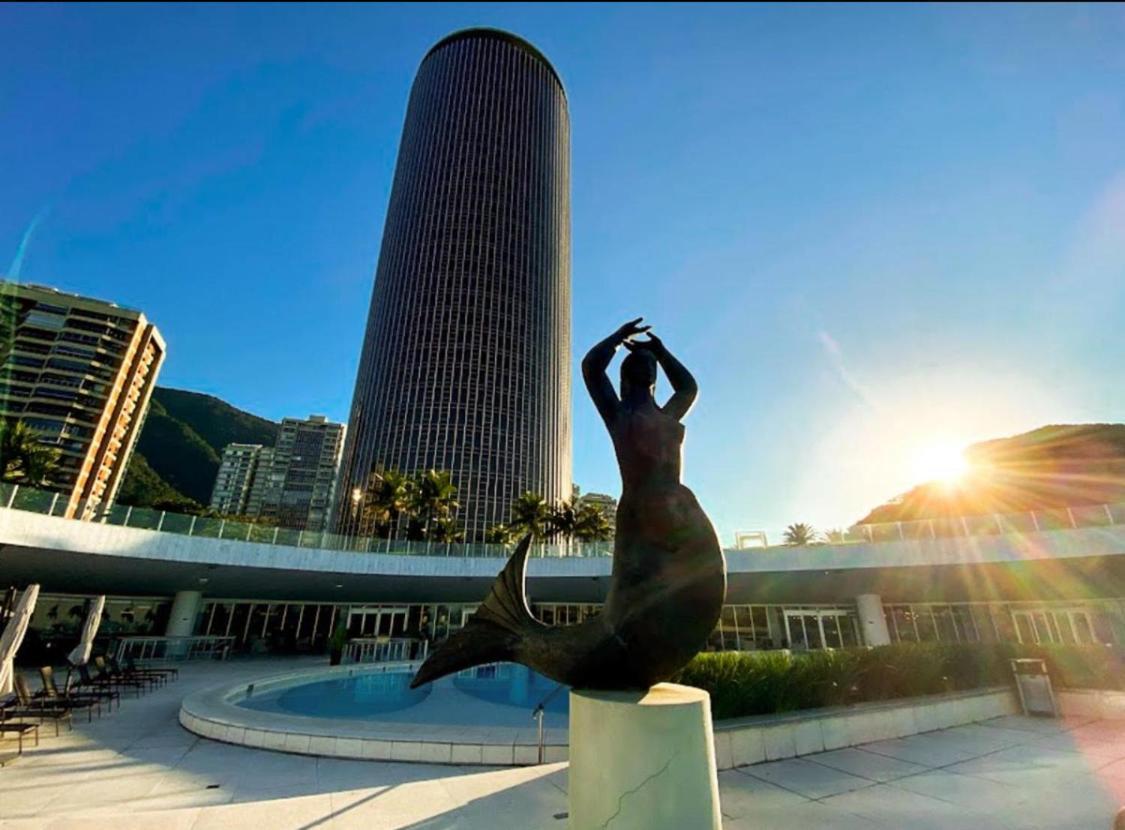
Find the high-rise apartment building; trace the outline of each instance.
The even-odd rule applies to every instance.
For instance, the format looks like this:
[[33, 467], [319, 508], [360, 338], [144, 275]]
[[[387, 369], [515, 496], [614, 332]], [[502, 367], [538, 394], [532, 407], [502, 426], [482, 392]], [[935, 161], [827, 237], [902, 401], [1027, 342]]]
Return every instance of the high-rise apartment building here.
[[212, 506], [217, 509], [216, 500], [239, 506], [238, 511], [224, 510], [229, 516], [234, 514], [276, 522], [279, 526], [317, 532], [327, 529], [330, 509], [344, 441], [345, 427], [341, 424], [330, 422], [323, 415], [313, 415], [306, 419], [286, 418], [282, 420], [275, 448], [254, 445], [234, 444], [226, 446], [212, 497]]
[[247, 510], [253, 485], [257, 474], [264, 447], [259, 444], [249, 444], [231, 443], [224, 448], [220, 466], [212, 492], [209, 507], [223, 515], [234, 516], [242, 516], [249, 515]]
[[373, 469], [395, 468], [408, 473], [431, 468], [450, 471], [458, 488], [459, 516], [469, 539], [481, 538], [489, 526], [507, 520], [511, 502], [524, 491], [539, 492], [553, 504], [571, 493], [569, 120], [565, 92], [555, 69], [533, 45], [505, 31], [473, 29], [452, 34], [436, 44], [423, 59], [411, 91], [388, 210], [352, 407], [336, 508], [337, 529], [346, 533], [363, 532], [351, 496], [365, 492]]
[[23, 420], [38, 433], [42, 441], [58, 448], [60, 455], [56, 471], [49, 477], [49, 486], [66, 496], [65, 516], [89, 518], [111, 507], [135, 445], [165, 353], [165, 345], [157, 329], [141, 312], [45, 287], [0, 281], [0, 416], [10, 421]]
[[275, 451], [273, 447], [263, 447], [258, 455], [253, 479], [251, 483], [244, 515], [251, 517], [258, 517], [262, 515], [264, 506], [279, 503], [280, 493], [284, 485], [285, 475], [284, 469], [274, 469], [274, 457]]

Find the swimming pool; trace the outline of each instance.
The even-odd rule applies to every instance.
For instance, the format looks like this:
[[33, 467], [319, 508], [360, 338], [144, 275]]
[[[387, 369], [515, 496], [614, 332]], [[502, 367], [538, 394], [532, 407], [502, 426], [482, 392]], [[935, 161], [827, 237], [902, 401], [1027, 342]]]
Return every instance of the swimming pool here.
[[[566, 759], [568, 738], [567, 690], [521, 667], [504, 664], [480, 667], [415, 690], [408, 689], [417, 663], [351, 665], [334, 667], [310, 665], [299, 671], [265, 675], [247, 682], [201, 690], [183, 699], [179, 719], [183, 727], [204, 737], [236, 744], [294, 753], [360, 759], [496, 765], [525, 764]], [[542, 734], [534, 714], [537, 703], [549, 697], [542, 719]]]
[[[409, 668], [356, 673], [256, 692], [253, 684], [248, 685], [246, 696], [236, 703], [240, 707], [257, 711], [293, 714], [307, 717], [379, 720], [385, 716], [417, 705], [425, 701], [435, 686], [448, 688], [449, 682], [428, 685], [418, 689], [408, 688], [413, 674]], [[507, 663], [477, 667], [462, 672], [452, 678], [452, 687], [474, 698], [493, 704], [529, 711], [541, 703], [549, 714], [568, 716], [568, 696], [565, 687], [523, 666]], [[417, 713], [420, 717], [401, 716], [393, 719], [425, 722], [448, 721], [448, 717], [437, 717], [437, 712], [425, 710]]]
[[291, 687], [268, 691], [255, 695], [252, 684], [248, 689], [248, 696], [236, 704], [241, 707], [258, 711], [287, 713], [311, 717], [378, 720], [386, 713], [394, 712], [421, 703], [430, 694], [430, 687], [409, 689], [412, 673], [409, 670], [361, 674], [314, 681]]

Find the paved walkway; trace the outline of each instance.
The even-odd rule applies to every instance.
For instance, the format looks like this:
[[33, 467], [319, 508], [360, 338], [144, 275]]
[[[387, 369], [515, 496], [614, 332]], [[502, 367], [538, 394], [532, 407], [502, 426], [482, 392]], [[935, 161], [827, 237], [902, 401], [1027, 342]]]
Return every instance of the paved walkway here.
[[[180, 681], [136, 700], [129, 697], [120, 710], [55, 739], [47, 727], [40, 747], [0, 772], [0, 828], [194, 829], [250, 827], [263, 830], [353, 828], [368, 830], [465, 830], [507, 828], [566, 829], [566, 764], [498, 769], [318, 759], [223, 745], [186, 733], [176, 722], [179, 700], [185, 693], [208, 685], [301, 666], [299, 661], [185, 665]], [[1125, 802], [1125, 722], [1059, 722], [1015, 717], [720, 773], [726, 829], [764, 830], [912, 828], [972, 828], [976, 830], [1109, 830], [1117, 805]]]

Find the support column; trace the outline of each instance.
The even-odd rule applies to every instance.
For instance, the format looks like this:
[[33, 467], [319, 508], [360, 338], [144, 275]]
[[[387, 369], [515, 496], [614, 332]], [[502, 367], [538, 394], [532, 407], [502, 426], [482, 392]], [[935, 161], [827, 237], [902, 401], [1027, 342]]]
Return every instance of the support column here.
[[864, 645], [870, 646], [889, 645], [891, 640], [880, 595], [875, 594], [865, 594], [855, 597]]
[[194, 634], [194, 627], [202, 602], [202, 593], [198, 591], [185, 590], [176, 593], [164, 635], [172, 637], [190, 636]]

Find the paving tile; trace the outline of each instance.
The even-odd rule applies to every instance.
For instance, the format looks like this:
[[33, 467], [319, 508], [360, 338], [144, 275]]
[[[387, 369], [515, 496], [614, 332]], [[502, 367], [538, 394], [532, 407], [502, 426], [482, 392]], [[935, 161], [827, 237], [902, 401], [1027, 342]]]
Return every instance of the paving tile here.
[[[964, 811], [954, 804], [885, 785], [871, 787], [825, 798], [822, 804], [845, 813], [860, 816], [880, 827], [898, 830], [942, 830], [974, 826], [964, 822]], [[975, 826], [973, 830], [986, 830]]]
[[1089, 775], [1102, 764], [1079, 754], [1050, 748], [1025, 745], [1008, 749], [952, 765], [947, 768], [950, 772], [976, 776], [994, 781], [1030, 787], [1037, 787], [1061, 778], [1081, 777]]
[[783, 809], [810, 802], [808, 798], [793, 791], [782, 788], [763, 779], [746, 774], [743, 770], [718, 772], [722, 811], [726, 815], [737, 818], [759, 810]]
[[763, 780], [811, 799], [817, 799], [870, 786], [873, 782], [846, 772], [819, 764], [807, 759], [796, 758], [746, 767], [744, 773]]
[[1008, 809], [1023, 802], [1027, 792], [1022, 788], [977, 777], [940, 770], [936, 770], [895, 780], [889, 786], [926, 796], [985, 813], [994, 813]]
[[865, 744], [861, 747], [867, 751], [930, 767], [937, 767], [968, 760], [977, 757], [987, 751], [977, 751], [961, 741], [942, 740], [940, 731], [939, 732]]
[[881, 783], [927, 771], [930, 767], [867, 751], [861, 748], [846, 748], [810, 756], [807, 760], [837, 769], [868, 780]]
[[826, 805], [822, 802], [806, 802], [783, 808], [755, 808], [741, 816], [724, 818], [723, 825], [724, 830], [815, 830], [881, 830], [881, 825], [876, 825], [869, 820]]

